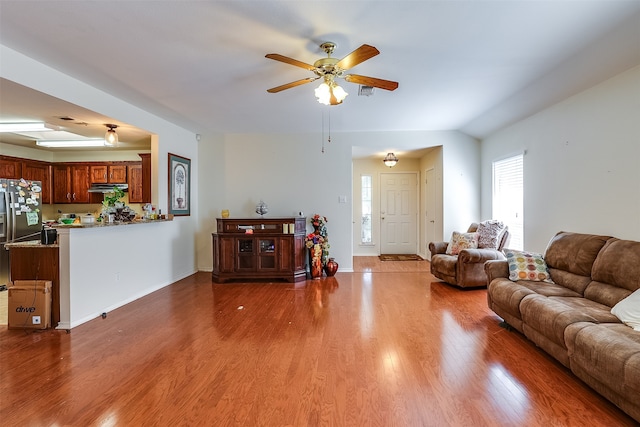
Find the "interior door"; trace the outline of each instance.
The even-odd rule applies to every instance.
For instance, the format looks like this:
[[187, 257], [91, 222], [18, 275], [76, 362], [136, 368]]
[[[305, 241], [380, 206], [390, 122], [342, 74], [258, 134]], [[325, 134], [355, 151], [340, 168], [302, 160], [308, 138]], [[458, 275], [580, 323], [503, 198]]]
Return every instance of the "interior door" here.
[[380, 174], [381, 192], [380, 220], [381, 228], [381, 254], [413, 254], [417, 253], [417, 191], [418, 185], [416, 172], [408, 172], [406, 173], [384, 173]]
[[[425, 209], [426, 213], [425, 234], [425, 238], [426, 246], [430, 242], [436, 241], [436, 231], [435, 233], [436, 225], [436, 189], [435, 172], [433, 168], [426, 170], [425, 177]], [[430, 256], [430, 252], [426, 250], [427, 255]]]

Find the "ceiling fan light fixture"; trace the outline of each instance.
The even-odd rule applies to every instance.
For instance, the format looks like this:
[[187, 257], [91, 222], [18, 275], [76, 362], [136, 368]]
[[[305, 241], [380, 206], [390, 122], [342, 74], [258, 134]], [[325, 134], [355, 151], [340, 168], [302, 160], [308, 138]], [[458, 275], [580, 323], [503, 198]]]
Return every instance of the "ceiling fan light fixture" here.
[[396, 165], [399, 160], [395, 155], [395, 154], [391, 152], [387, 154], [383, 160], [384, 164], [390, 168]]
[[342, 103], [348, 94], [343, 88], [338, 85], [334, 82], [328, 82], [324, 81], [319, 87], [315, 89], [315, 95], [319, 103], [326, 105], [338, 105]]
[[105, 145], [104, 143], [105, 146], [116, 147], [118, 146], [118, 136], [115, 130], [118, 126], [113, 124], [105, 124], [105, 125], [108, 129], [105, 134], [105, 139], [104, 137]]

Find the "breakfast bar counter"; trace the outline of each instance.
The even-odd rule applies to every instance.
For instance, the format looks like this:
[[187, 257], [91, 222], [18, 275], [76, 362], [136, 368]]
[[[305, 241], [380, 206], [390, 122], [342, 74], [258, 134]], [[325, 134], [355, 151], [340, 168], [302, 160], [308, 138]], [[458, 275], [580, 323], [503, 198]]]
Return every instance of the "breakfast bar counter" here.
[[167, 277], [181, 278], [195, 270], [195, 265], [186, 265], [181, 253], [186, 250], [182, 242], [192, 230], [183, 227], [184, 222], [167, 219], [125, 222], [55, 225], [59, 250], [60, 298], [60, 320], [56, 328], [68, 330], [88, 321], [106, 315], [119, 307], [168, 285]]

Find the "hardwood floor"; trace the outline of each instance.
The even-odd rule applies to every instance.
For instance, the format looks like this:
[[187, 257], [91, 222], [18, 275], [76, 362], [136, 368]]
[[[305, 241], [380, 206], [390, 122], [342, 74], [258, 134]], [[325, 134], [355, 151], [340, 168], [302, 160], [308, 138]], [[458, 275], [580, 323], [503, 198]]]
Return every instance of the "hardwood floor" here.
[[209, 273], [198, 273], [72, 330], [70, 334], [60, 331], [27, 332], [0, 327], [0, 424], [38, 426], [569, 426], [630, 426], [636, 423], [515, 331], [510, 332], [498, 326], [500, 319], [486, 307], [486, 290], [461, 290], [436, 281], [428, 272], [428, 261], [381, 262], [374, 258], [357, 258], [354, 263], [355, 273], [339, 273], [334, 277], [294, 284], [243, 283], [213, 284]]

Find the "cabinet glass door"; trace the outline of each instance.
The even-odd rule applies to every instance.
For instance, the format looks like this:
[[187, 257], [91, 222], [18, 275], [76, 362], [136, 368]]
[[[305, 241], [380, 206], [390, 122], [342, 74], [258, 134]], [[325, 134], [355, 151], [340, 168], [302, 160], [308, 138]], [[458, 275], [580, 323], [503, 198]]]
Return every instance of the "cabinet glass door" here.
[[254, 238], [248, 239], [238, 239], [237, 265], [239, 270], [251, 270], [255, 269]]
[[275, 239], [259, 239], [259, 265], [261, 269], [276, 269], [275, 246]]

